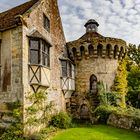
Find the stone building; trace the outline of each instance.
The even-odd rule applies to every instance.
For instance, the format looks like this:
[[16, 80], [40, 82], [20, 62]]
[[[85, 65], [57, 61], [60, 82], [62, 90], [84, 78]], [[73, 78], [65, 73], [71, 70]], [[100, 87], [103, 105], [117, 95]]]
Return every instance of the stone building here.
[[[47, 102], [51, 102], [57, 111], [65, 111], [66, 109], [78, 118], [88, 118], [89, 114], [90, 106], [96, 107], [98, 103], [97, 97], [98, 91], [97, 86], [97, 82], [102, 82], [108, 92], [113, 84], [118, 65], [118, 61], [124, 57], [126, 50], [126, 42], [120, 39], [111, 38], [100, 35], [97, 31], [99, 24], [94, 20], [90, 20], [85, 24], [86, 32], [82, 37], [74, 41], [66, 43], [63, 31], [61, 20], [58, 9], [57, 0], [32, 0], [21, 5], [4, 12], [0, 14], [0, 117], [0, 126], [7, 125], [12, 120], [8, 113], [7, 103], [19, 101], [23, 104], [23, 122], [25, 119], [25, 108], [31, 103], [27, 100], [26, 96], [31, 93], [36, 93], [42, 90], [47, 91], [48, 95]], [[90, 98], [86, 98], [88, 93], [90, 93]]]
[[[65, 111], [65, 92], [70, 93], [75, 90], [74, 83], [74, 74], [73, 72], [74, 66], [70, 59], [67, 58], [67, 54], [65, 44], [66, 44], [62, 26], [61, 20], [58, 9], [57, 0], [32, 0], [2, 13], [0, 13], [0, 113], [2, 117], [0, 119], [0, 126], [6, 125], [10, 122], [11, 118], [8, 114], [4, 113], [9, 111], [7, 107], [7, 103], [19, 101], [23, 104], [23, 111], [29, 103], [26, 98], [30, 92], [35, 93], [41, 90], [47, 91], [48, 95], [48, 102], [52, 103], [57, 111]], [[68, 71], [62, 72], [63, 65], [67, 65]], [[23, 121], [26, 115], [23, 112]]]
[[83, 36], [76, 40], [67, 43], [68, 50], [70, 59], [74, 62], [75, 66], [75, 85], [76, 89], [74, 93], [72, 95], [70, 100], [70, 104], [67, 106], [75, 117], [80, 118], [88, 118], [89, 116], [90, 109], [97, 106], [98, 104], [97, 93], [98, 95], [98, 90], [97, 86], [98, 82], [103, 83], [104, 87], [106, 91], [110, 91], [114, 81], [118, 66], [118, 60], [121, 60], [124, 56], [127, 48], [125, 40], [113, 38], [101, 36], [98, 32], [98, 27], [99, 25], [95, 20], [91, 19], [85, 24], [86, 32]]

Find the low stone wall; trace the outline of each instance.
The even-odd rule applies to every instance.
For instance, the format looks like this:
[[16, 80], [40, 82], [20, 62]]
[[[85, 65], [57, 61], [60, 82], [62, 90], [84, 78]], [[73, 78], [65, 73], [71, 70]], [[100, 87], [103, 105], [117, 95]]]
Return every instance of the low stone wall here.
[[8, 128], [12, 123], [17, 122], [16, 118], [13, 116], [13, 112], [11, 109], [10, 111], [6, 103], [0, 103], [0, 129], [3, 128]]
[[129, 116], [117, 114], [112, 113], [112, 115], [111, 113], [107, 121], [107, 124], [115, 127], [127, 129], [132, 130], [138, 132], [140, 132], [140, 118]]

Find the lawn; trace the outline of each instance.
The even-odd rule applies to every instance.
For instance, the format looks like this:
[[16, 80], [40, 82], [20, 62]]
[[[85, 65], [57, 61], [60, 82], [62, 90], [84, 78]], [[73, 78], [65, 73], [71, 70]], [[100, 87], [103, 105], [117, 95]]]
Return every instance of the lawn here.
[[61, 131], [56, 134], [57, 135], [53, 137], [52, 140], [140, 140], [140, 135], [138, 135], [138, 134], [127, 130], [114, 128], [109, 126], [99, 125], [95, 125], [91, 127], [86, 127], [72, 128]]

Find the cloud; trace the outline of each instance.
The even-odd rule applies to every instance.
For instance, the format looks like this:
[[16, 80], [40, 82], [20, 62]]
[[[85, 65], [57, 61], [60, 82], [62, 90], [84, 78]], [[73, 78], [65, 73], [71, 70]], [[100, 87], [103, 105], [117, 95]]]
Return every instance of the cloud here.
[[[130, 43], [139, 44], [140, 42], [140, 0], [58, 0], [63, 26], [65, 34], [67, 41], [73, 40], [77, 39], [85, 33], [85, 31], [84, 24], [85, 24], [87, 20], [92, 18], [98, 21], [100, 25], [99, 28], [99, 33], [105, 36], [115, 37], [117, 38], [121, 38], [125, 40]], [[29, 0], [12, 0], [12, 2], [8, 0], [1, 0], [0, 5], [0, 12], [1, 12], [10, 8], [28, 1]]]
[[99, 33], [105, 36], [109, 36], [119, 38], [121, 38], [125, 40], [129, 43], [139, 44], [140, 42], [140, 0], [76, 0], [72, 1], [68, 0], [58, 0], [59, 4], [59, 7], [61, 15], [63, 25], [65, 33], [67, 40], [68, 41], [77, 39], [85, 33], [84, 25], [87, 20], [91, 18], [93, 18], [98, 21], [100, 25], [99, 28]]
[[6, 11], [7, 10], [11, 8], [21, 4], [28, 1], [30, 0], [12, 0], [12, 2], [8, 0], [0, 0], [0, 12]]

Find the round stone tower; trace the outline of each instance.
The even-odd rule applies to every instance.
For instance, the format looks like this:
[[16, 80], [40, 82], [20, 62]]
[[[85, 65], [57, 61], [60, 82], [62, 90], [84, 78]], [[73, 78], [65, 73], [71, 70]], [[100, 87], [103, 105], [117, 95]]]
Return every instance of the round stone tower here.
[[[99, 24], [94, 19], [90, 19], [85, 25], [86, 29], [86, 33], [83, 36], [76, 40], [67, 43], [70, 59], [74, 62], [75, 66], [75, 78], [76, 86], [75, 84], [76, 89], [74, 93], [72, 95], [70, 104], [71, 112], [75, 117], [80, 118], [85, 118], [85, 119], [90, 117], [90, 113], [91, 106], [95, 108], [98, 104], [97, 93], [98, 95], [97, 83], [101, 81], [104, 85], [106, 91], [110, 91], [111, 87], [114, 83], [114, 81], [118, 66], [118, 60], [122, 60], [125, 55], [127, 47], [125, 41], [121, 39], [118, 39], [109, 37], [105, 37], [101, 35], [97, 32]], [[90, 94], [90, 97], [88, 97], [88, 94]]]

